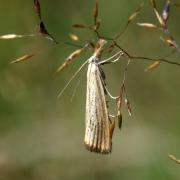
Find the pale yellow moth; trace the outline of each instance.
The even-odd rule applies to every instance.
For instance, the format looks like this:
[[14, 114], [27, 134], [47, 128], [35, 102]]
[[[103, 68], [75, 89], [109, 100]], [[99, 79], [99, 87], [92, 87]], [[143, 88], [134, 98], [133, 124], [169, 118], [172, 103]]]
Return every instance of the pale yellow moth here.
[[114, 123], [111, 122], [108, 112], [107, 107], [106, 98], [105, 100], [106, 90], [103, 76], [102, 72], [103, 73], [99, 66], [101, 51], [106, 42], [105, 40], [100, 39], [97, 45], [95, 52], [91, 58], [90, 57], [88, 62], [89, 62], [87, 74], [87, 83], [86, 104], [85, 126], [85, 134], [84, 143], [87, 149], [91, 151], [99, 153], [106, 154], [110, 153], [112, 149], [112, 135], [114, 127]]

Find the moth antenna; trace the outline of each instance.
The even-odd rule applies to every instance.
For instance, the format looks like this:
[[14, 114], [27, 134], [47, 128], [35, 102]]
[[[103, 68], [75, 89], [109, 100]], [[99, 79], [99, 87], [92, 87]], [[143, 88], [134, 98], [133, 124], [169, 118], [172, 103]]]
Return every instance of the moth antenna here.
[[59, 93], [58, 96], [58, 98], [60, 98], [62, 94], [63, 94], [66, 89], [70, 84], [72, 81], [82, 69], [87, 63], [88, 63], [89, 59], [85, 61], [80, 67], [73, 75], [64, 87]]
[[72, 94], [71, 98], [71, 102], [72, 102], [75, 95], [77, 91], [77, 89], [79, 86], [83, 76], [84, 76], [85, 72], [86, 71], [84, 71], [79, 78], [78, 82], [77, 82]]

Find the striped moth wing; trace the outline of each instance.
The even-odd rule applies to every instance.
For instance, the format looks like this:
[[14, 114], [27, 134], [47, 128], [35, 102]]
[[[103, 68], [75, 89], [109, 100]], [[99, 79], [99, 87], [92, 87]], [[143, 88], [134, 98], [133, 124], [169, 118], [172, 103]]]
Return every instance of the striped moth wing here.
[[95, 59], [89, 62], [87, 76], [87, 84], [86, 105], [86, 120], [85, 135], [84, 142], [87, 149], [93, 152], [101, 153], [103, 154], [107, 154], [111, 152], [112, 147], [112, 143], [111, 138], [112, 138], [110, 130], [110, 122], [108, 114], [106, 101], [105, 96], [105, 90], [103, 86], [104, 85], [102, 81], [103, 81], [100, 70], [95, 58]]

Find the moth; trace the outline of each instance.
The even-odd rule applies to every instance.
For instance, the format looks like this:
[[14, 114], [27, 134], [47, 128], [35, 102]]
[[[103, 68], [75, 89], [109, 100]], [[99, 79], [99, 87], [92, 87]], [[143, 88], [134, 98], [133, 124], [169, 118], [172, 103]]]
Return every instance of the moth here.
[[102, 39], [100, 39], [97, 44], [96, 47], [94, 54], [89, 58], [88, 63], [89, 63], [87, 73], [87, 82], [86, 103], [85, 128], [85, 132], [84, 143], [86, 147], [89, 151], [105, 154], [107, 154], [111, 152], [112, 148], [112, 136], [114, 128], [114, 123], [110, 118], [108, 111], [106, 99], [106, 94], [107, 94], [104, 74], [100, 66], [100, 58], [103, 47], [106, 43], [106, 41]]
[[[110, 95], [110, 97], [114, 99], [110, 94], [106, 87], [105, 79], [105, 75], [101, 67], [102, 64], [105, 64], [116, 55], [121, 55], [118, 53], [107, 60], [101, 61], [101, 56], [103, 48], [107, 41], [103, 39], [99, 39], [95, 47], [94, 53], [89, 59], [85, 61], [82, 65], [71, 78], [66, 85], [61, 91], [57, 97], [60, 97], [71, 82], [86, 64], [88, 63], [87, 78], [87, 83], [86, 102], [85, 125], [85, 133], [84, 142], [85, 146], [89, 151], [104, 154], [109, 154], [112, 150], [112, 137], [115, 125], [115, 119], [111, 120], [108, 111], [107, 103], [106, 99], [106, 95]], [[81, 53], [83, 49], [73, 52], [60, 67], [57, 71], [60, 71], [70, 63], [73, 58]]]

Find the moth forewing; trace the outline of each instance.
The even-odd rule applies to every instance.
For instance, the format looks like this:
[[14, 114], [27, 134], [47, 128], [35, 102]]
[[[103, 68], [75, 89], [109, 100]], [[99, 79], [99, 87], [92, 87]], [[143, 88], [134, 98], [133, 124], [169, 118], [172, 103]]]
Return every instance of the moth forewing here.
[[111, 152], [112, 147], [111, 126], [111, 125], [108, 113], [106, 100], [105, 97], [105, 91], [104, 84], [100, 69], [98, 64], [99, 60], [96, 56], [92, 56], [89, 60], [88, 70], [87, 75], [87, 84], [86, 105], [86, 120], [85, 135], [84, 142], [87, 149], [94, 152], [106, 154]]

